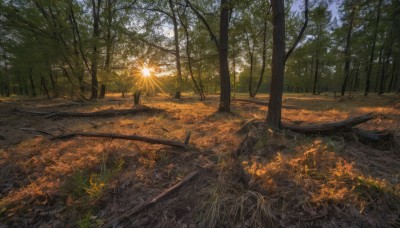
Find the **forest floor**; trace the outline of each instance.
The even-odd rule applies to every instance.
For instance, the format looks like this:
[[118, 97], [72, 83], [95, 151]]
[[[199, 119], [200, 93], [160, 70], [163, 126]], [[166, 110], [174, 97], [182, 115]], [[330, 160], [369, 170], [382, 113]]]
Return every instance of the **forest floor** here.
[[[264, 131], [253, 149], [249, 153], [233, 156], [245, 136], [237, 133], [243, 124], [252, 119], [265, 119], [267, 107], [242, 101], [232, 101], [232, 114], [215, 113], [218, 107], [218, 96], [211, 96], [203, 102], [192, 96], [177, 100], [160, 97], [143, 98], [143, 105], [166, 110], [162, 112], [108, 117], [50, 117], [19, 112], [14, 109], [42, 111], [72, 111], [89, 112], [103, 110], [132, 108], [133, 99], [114, 96], [94, 102], [79, 103], [59, 98], [51, 100], [43, 99], [12, 98], [0, 100], [0, 147], [0, 227], [63, 227], [67, 225], [82, 227], [100, 227], [118, 218], [114, 224], [129, 227], [303, 227], [315, 226], [336, 227], [400, 227], [400, 149], [391, 145], [362, 143], [355, 137], [348, 139], [339, 134], [307, 136], [286, 131]], [[367, 130], [385, 130], [396, 132], [400, 131], [400, 99], [398, 95], [372, 96], [366, 97], [360, 96], [342, 101], [334, 98], [332, 94], [315, 96], [300, 94], [284, 94], [284, 104], [295, 108], [283, 109], [283, 122], [297, 124], [320, 123], [343, 120], [350, 117], [373, 112], [378, 117], [358, 126]], [[182, 141], [190, 130], [191, 136], [188, 149], [179, 149], [163, 145], [116, 139], [79, 137], [61, 140], [52, 140], [51, 136], [34, 131], [34, 129], [57, 135], [70, 132], [85, 132], [131, 134]], [[128, 216], [120, 216], [172, 186], [197, 169], [198, 175], [178, 189], [160, 200], [153, 206]], [[266, 97], [261, 95], [258, 100], [267, 101]]]

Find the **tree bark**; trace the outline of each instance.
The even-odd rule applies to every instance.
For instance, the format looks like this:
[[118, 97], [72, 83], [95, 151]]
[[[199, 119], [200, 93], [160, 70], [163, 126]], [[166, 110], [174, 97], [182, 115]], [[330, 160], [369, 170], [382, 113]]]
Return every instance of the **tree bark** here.
[[220, 85], [221, 91], [219, 108], [218, 111], [223, 112], [230, 112], [231, 92], [230, 78], [229, 71], [228, 55], [229, 21], [229, 0], [221, 0], [220, 13], [220, 31], [219, 48], [220, 80]]
[[288, 58], [285, 58], [285, 17], [284, 0], [271, 0], [272, 9], [273, 27], [273, 42], [272, 65], [272, 73], [270, 94], [269, 101], [268, 111], [266, 121], [269, 126], [274, 129], [279, 129], [281, 126], [281, 119], [282, 97], [284, 82], [284, 78], [285, 60]]
[[106, 90], [106, 86], [103, 84], [101, 84], [100, 89], [100, 93], [98, 97], [100, 99], [104, 99], [105, 98]]
[[313, 95], [318, 95], [316, 91], [317, 83], [318, 76], [319, 70], [319, 58], [318, 54], [319, 56], [318, 50], [317, 52], [316, 63], [314, 75], [313, 88]]
[[98, 59], [99, 55], [98, 51], [98, 47], [100, 35], [100, 27], [99, 29], [100, 21], [100, 11], [102, 0], [97, 0], [97, 4], [95, 0], [91, 0], [92, 2], [92, 6], [93, 28], [93, 36], [92, 34], [93, 40], [92, 52], [91, 73], [91, 99], [97, 99], [98, 93], [98, 81], [97, 77], [98, 63]]

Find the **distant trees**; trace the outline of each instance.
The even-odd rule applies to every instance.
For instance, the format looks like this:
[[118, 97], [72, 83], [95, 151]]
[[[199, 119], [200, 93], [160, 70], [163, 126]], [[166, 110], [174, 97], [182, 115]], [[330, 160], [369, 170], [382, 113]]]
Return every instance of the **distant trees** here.
[[[220, 111], [230, 111], [231, 87], [240, 92], [248, 93], [251, 98], [262, 92], [271, 92], [271, 97], [276, 98], [276, 78], [267, 72], [278, 72], [276, 59], [272, 60], [274, 47], [273, 28], [273, 17], [269, 14], [273, 3], [267, 0], [244, 1], [230, 0], [213, 1], [209, 0], [157, 0], [153, 1], [141, 0], [67, 0], [53, 1], [31, 0], [23, 1], [11, 0], [0, 2], [0, 92], [1, 96], [20, 95], [41, 95], [52, 97], [63, 95], [73, 96], [82, 99], [95, 99], [104, 97], [106, 91], [124, 92], [134, 91], [133, 87], [121, 89], [121, 79], [139, 80], [133, 74], [145, 65], [151, 67], [165, 77], [161, 80], [166, 84], [157, 86], [179, 99], [183, 92], [193, 92], [203, 99], [209, 94], [220, 93]], [[292, 6], [290, 1], [285, 2], [284, 12], [285, 32], [283, 38], [287, 44], [284, 65], [285, 79], [282, 83], [282, 91], [318, 94], [325, 91], [340, 91], [343, 97], [347, 92], [351, 96], [358, 91], [381, 93], [399, 91], [400, 33], [395, 25], [399, 24], [400, 4], [397, 0], [357, 1], [307, 1], [301, 2], [301, 9]], [[332, 14], [331, 10], [337, 8], [338, 14]], [[138, 83], [126, 83], [133, 86]]]

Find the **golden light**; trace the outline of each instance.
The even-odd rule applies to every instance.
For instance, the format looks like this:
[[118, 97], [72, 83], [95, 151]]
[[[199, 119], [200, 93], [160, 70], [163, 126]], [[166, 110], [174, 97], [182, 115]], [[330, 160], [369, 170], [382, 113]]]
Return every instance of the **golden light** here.
[[142, 76], [147, 78], [148, 77], [152, 76], [151, 75], [151, 69], [146, 67], [143, 67], [141, 70]]

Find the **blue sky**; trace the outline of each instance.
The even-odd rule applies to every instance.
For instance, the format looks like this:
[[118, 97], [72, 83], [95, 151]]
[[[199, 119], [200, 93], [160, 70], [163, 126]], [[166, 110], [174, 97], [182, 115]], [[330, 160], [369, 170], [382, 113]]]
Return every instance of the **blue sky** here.
[[[339, 1], [333, 1], [333, 3], [329, 5], [329, 10], [331, 10], [332, 14], [332, 21], [335, 17], [339, 22], [340, 20], [339, 13], [338, 8], [339, 10]], [[304, 0], [294, 0], [293, 4], [291, 8], [291, 11], [303, 11]]]

